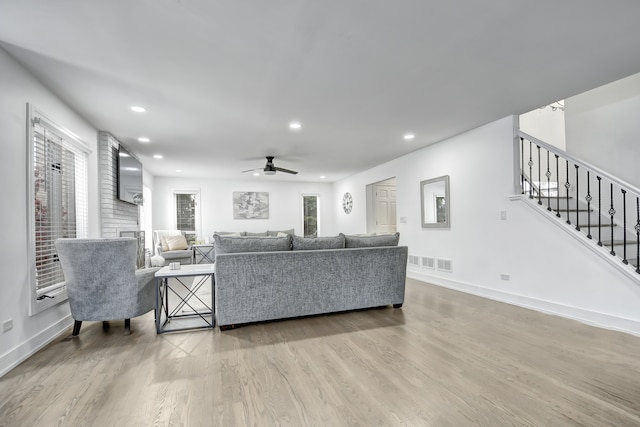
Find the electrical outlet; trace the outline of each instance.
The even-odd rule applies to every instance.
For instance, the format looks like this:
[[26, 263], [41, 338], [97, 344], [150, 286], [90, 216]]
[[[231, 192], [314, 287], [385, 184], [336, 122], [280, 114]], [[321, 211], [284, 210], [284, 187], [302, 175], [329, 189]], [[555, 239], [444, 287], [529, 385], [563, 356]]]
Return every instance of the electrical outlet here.
[[501, 274], [500, 279], [501, 277], [501, 280], [509, 281], [510, 279], [510, 275], [508, 274]]
[[507, 220], [507, 211], [505, 210], [506, 211], [501, 211], [500, 214], [501, 216], [501, 220]]
[[8, 319], [2, 323], [3, 327], [3, 333], [6, 332], [7, 332], [13, 328], [13, 323], [12, 319]]

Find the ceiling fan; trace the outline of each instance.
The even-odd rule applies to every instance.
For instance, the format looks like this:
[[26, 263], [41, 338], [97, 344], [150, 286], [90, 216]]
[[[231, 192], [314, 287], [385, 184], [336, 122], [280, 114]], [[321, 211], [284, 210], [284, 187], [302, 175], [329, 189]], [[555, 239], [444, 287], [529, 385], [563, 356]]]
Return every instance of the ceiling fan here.
[[254, 171], [262, 170], [265, 175], [274, 175], [278, 171], [291, 174], [296, 174], [299, 172], [295, 171], [286, 169], [274, 166], [273, 162], [274, 156], [266, 156], [267, 162], [264, 168], [260, 168], [247, 170], [241, 172], [244, 173]]

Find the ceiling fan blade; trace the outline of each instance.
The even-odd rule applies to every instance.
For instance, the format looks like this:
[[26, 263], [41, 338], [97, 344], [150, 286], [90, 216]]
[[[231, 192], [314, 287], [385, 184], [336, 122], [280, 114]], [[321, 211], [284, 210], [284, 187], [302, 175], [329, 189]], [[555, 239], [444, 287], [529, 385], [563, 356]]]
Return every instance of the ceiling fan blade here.
[[243, 171], [240, 173], [253, 172], [251, 171], [263, 170], [263, 168], [259, 168], [255, 169], [251, 169]]
[[275, 170], [278, 171], [291, 174], [298, 174], [298, 172], [296, 171], [286, 169], [278, 167], [274, 167]]

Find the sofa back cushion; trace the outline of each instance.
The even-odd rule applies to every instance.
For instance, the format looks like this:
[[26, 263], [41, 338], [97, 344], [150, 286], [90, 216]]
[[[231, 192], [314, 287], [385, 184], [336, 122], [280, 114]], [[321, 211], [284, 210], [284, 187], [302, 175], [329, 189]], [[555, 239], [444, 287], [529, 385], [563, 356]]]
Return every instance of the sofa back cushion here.
[[291, 251], [291, 236], [281, 237], [230, 237], [222, 236], [214, 234], [215, 250], [216, 255], [220, 254], [246, 252]]
[[370, 236], [355, 236], [349, 235], [345, 236], [345, 247], [348, 248], [379, 247], [380, 246], [398, 246], [399, 240], [399, 232], [393, 234], [389, 234]]
[[267, 231], [263, 232], [245, 232], [244, 236], [259, 237], [264, 237], [268, 236], [268, 235]]
[[325, 237], [307, 238], [293, 235], [292, 240], [292, 250], [311, 250], [334, 249], [341, 249], [345, 248], [345, 236], [341, 232], [339, 235], [331, 237]]
[[213, 234], [224, 235], [241, 236], [245, 236], [246, 234], [246, 232], [235, 232], [221, 231], [217, 231]]
[[267, 232], [269, 236], [277, 236], [279, 232], [280, 233], [291, 235], [295, 235], [295, 229], [292, 228], [292, 229], [277, 231], [269, 230]]

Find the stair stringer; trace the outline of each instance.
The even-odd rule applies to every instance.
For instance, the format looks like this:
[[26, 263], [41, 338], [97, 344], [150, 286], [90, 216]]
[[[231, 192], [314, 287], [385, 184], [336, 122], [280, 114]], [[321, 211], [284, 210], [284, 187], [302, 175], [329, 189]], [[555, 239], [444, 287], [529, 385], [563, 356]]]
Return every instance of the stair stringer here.
[[525, 194], [509, 195], [509, 201], [520, 201], [538, 213], [582, 244], [598, 255], [612, 266], [635, 282], [640, 284], [640, 274], [637, 273], [634, 267], [630, 264], [625, 265], [619, 257], [611, 255], [608, 248], [598, 245], [595, 239], [589, 239], [582, 233], [575, 230], [575, 225], [567, 223], [565, 218], [555, 216], [550, 213], [545, 205], [538, 205], [537, 199], [531, 199]]

